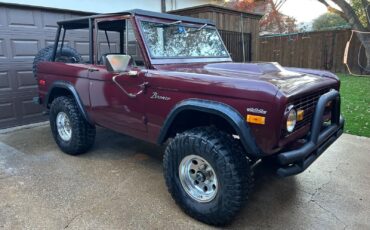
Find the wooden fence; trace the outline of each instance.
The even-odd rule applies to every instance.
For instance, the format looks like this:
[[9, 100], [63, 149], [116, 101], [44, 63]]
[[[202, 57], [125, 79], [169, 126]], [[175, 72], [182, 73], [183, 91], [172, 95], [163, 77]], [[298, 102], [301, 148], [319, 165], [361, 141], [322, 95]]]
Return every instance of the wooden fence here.
[[[274, 36], [262, 36], [259, 40], [260, 44], [259, 49], [259, 61], [270, 61], [277, 62], [284, 66], [320, 69], [327, 70], [334, 72], [348, 72], [343, 62], [344, 53], [347, 41], [348, 41], [351, 35], [351, 30], [335, 30], [333, 31], [325, 31], [305, 33], [301, 33], [292, 35]], [[356, 35], [353, 36], [348, 55], [348, 64], [352, 72], [359, 73], [363, 73], [363, 71], [359, 64], [366, 67], [366, 57], [363, 48]]]
[[[219, 30], [221, 36], [223, 40], [226, 47], [230, 53], [231, 56], [234, 62], [249, 62], [252, 60], [251, 47], [251, 34], [249, 33], [245, 33], [243, 34], [239, 32], [227, 31], [223, 30]], [[244, 47], [244, 52], [243, 50]]]

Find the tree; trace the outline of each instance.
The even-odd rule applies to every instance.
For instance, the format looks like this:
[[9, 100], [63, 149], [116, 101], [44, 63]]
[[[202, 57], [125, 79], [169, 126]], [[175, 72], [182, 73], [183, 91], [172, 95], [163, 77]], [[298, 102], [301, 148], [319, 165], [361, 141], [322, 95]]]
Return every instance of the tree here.
[[313, 21], [312, 29], [316, 31], [321, 30], [326, 30], [331, 29], [337, 27], [350, 27], [347, 21], [337, 14], [331, 13], [325, 13], [320, 16]]
[[364, 6], [362, 3], [362, 0], [351, 0], [351, 5], [353, 8], [356, 14], [359, 18], [361, 22], [365, 27], [367, 22], [366, 20], [367, 16], [367, 15], [365, 11]]
[[225, 6], [231, 8], [240, 10], [248, 12], [255, 12], [257, 6], [264, 4], [264, 1], [262, 0], [241, 0], [243, 1], [236, 0], [233, 0], [229, 1], [225, 1]]
[[[349, 3], [345, 0], [330, 0], [334, 3], [341, 9], [339, 10], [335, 8], [330, 5], [328, 0], [317, 0], [327, 7], [329, 12], [335, 13], [339, 15], [347, 21], [353, 30], [364, 32], [370, 32], [370, 5], [368, 0], [351, 0]], [[370, 72], [370, 34], [358, 33], [357, 32], [357, 36], [364, 47], [366, 56], [367, 57], [366, 72]], [[361, 11], [364, 15], [365, 13], [365, 17], [361, 16]]]
[[280, 13], [280, 8], [284, 5], [287, 0], [231, 0], [225, 2], [225, 6], [239, 10], [247, 12], [263, 13], [264, 17], [260, 21], [260, 27], [261, 31], [266, 31], [274, 33], [286, 33], [295, 32], [297, 29], [296, 21], [294, 18], [284, 15]]

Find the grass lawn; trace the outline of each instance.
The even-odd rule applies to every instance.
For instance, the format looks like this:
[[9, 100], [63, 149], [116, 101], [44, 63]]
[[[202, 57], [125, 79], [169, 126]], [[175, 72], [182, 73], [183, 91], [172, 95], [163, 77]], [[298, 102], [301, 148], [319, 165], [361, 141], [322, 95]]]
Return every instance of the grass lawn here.
[[370, 137], [370, 77], [357, 77], [345, 74], [337, 74], [340, 78], [341, 82], [341, 110], [346, 120], [345, 128], [345, 132], [351, 134], [362, 136]]

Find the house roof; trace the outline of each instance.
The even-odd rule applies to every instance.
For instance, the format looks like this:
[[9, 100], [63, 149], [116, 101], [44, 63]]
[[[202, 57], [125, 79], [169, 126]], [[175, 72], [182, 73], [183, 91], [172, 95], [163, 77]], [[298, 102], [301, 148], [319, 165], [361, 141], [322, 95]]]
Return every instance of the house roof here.
[[96, 12], [88, 11], [83, 11], [68, 9], [59, 8], [44, 6], [35, 5], [27, 4], [14, 3], [10, 2], [5, 2], [0, 0], [0, 6], [8, 6], [20, 8], [38, 9], [50, 11], [55, 12], [67, 12], [75, 14], [88, 15], [96, 14]]
[[161, 13], [155, 12], [138, 9], [132, 9], [134, 10], [129, 10], [127, 11], [108, 14], [99, 14], [71, 19], [60, 21], [59, 20], [58, 25], [60, 25], [67, 29], [71, 29], [88, 28], [89, 24], [89, 20], [92, 19], [110, 16], [121, 15], [136, 15], [152, 17], [156, 18], [174, 20], [193, 23], [206, 24], [210, 25], [214, 25], [216, 24], [212, 21], [208, 19], [202, 19], [184, 16], [174, 15], [175, 14]]
[[236, 15], [242, 15], [243, 17], [250, 18], [261, 19], [264, 15], [264, 14], [249, 12], [239, 10], [217, 5], [211, 4], [203, 4], [205, 5], [201, 5], [185, 8], [183, 8], [175, 10], [169, 11], [169, 13], [180, 14], [186, 14], [190, 13], [195, 14], [193, 13], [212, 12], [218, 12]]

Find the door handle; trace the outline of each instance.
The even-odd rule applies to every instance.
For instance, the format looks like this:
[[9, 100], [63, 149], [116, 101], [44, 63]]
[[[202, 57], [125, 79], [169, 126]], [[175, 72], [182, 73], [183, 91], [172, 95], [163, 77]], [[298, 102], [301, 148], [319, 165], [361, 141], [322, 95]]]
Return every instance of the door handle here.
[[88, 71], [91, 72], [98, 72], [100, 70], [96, 68], [89, 68]]
[[121, 75], [117, 75], [112, 78], [112, 79], [115, 84], [130, 98], [135, 98], [139, 95], [145, 92], [145, 88], [149, 85], [149, 82], [145, 82], [142, 84], [138, 86], [142, 89], [140, 91], [135, 94], [127, 92], [117, 81], [116, 78], [120, 76], [123, 76]]
[[143, 89], [147, 88], [149, 86], [149, 82], [145, 82], [139, 85], [139, 87]]
[[133, 70], [129, 70], [131, 71], [128, 71], [128, 76], [135, 77], [139, 76], [138, 75], [138, 71]]

